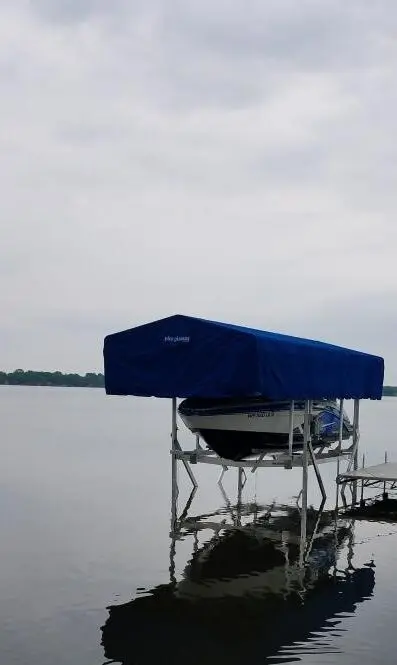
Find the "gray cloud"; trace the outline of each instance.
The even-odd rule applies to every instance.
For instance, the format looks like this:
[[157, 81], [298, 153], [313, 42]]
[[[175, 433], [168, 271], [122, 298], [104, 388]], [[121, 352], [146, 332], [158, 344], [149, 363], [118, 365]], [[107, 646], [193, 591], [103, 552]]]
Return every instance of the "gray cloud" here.
[[0, 254], [3, 364], [8, 368], [19, 366], [84, 370], [101, 368], [102, 337], [107, 332], [179, 311], [320, 338], [385, 354], [389, 375], [397, 378], [397, 358], [393, 343], [397, 234], [393, 215], [396, 207], [395, 89], [396, 63], [394, 34], [397, 12], [391, 0], [373, 4], [305, 1], [210, 3], [206, 0], [142, 2], [49, 2], [34, 0], [28, 8], [11, 2], [0, 7], [0, 80], [4, 91], [0, 123], [2, 198]]
[[57, 2], [52, 2], [52, 0], [31, 0], [31, 6], [38, 16], [51, 22], [58, 23], [74, 23], [88, 20], [94, 18], [103, 16], [107, 18], [126, 7], [124, 0], [113, 0], [110, 2], [107, 0], [57, 0]]
[[337, 301], [330, 301], [312, 311], [308, 311], [305, 322], [296, 321], [294, 326], [299, 333], [304, 336], [312, 335], [316, 338], [324, 336], [324, 330], [329, 329], [328, 337], [330, 342], [380, 355], [385, 355], [386, 362], [385, 383], [397, 384], [397, 367], [394, 361], [395, 333], [397, 325], [397, 312], [393, 304], [397, 299], [397, 289], [396, 285], [392, 285], [387, 293], [374, 295], [358, 296], [356, 298], [346, 297]]

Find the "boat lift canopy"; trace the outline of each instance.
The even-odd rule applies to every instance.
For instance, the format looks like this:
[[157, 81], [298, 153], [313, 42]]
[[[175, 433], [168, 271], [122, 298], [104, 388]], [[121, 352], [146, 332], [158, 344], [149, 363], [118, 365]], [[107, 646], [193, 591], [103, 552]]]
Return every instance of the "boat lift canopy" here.
[[275, 400], [302, 400], [326, 398], [363, 399], [382, 399], [384, 363], [380, 357], [316, 341], [181, 315], [175, 315], [107, 336], [104, 345], [105, 385], [107, 394], [164, 397], [216, 397], [262, 396]]

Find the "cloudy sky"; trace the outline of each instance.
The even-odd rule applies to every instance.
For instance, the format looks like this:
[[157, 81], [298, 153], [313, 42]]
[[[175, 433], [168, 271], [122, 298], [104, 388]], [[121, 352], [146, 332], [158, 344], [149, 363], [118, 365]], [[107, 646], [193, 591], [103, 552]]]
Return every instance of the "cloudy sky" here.
[[1, 210], [0, 243], [1, 367], [88, 371], [101, 369], [103, 335], [173, 313], [191, 314], [317, 338], [385, 355], [388, 381], [397, 383], [397, 141], [397, 6], [393, 0], [298, 0], [2, 0], [0, 4], [0, 136]]

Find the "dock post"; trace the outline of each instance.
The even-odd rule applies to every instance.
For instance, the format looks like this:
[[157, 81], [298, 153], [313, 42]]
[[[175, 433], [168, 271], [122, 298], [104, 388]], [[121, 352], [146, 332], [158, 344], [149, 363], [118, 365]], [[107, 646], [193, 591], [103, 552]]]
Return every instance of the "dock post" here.
[[242, 497], [242, 491], [244, 486], [243, 479], [244, 470], [241, 466], [239, 467], [238, 468], [238, 485], [237, 504], [236, 526], [241, 526], [241, 519]]
[[178, 489], [178, 473], [176, 451], [177, 453], [177, 406], [176, 397], [172, 397], [172, 426], [171, 439], [172, 443], [171, 448], [172, 470], [172, 481], [171, 504], [171, 525], [172, 531], [176, 528], [177, 509], [177, 502], [179, 490]]
[[[361, 491], [360, 506], [362, 509], [365, 505], [364, 498], [364, 480], [362, 477], [361, 484]], [[365, 454], [363, 454], [362, 461], [362, 467], [364, 470], [365, 466]], [[353, 508], [355, 504], [353, 502]]]
[[[355, 398], [354, 403], [353, 430], [353, 448], [354, 452], [353, 463], [353, 468], [355, 471], [358, 470], [358, 447], [360, 435], [359, 428], [359, 414], [360, 400]], [[357, 481], [353, 481], [352, 490], [352, 497], [353, 507], [357, 502]]]
[[293, 442], [294, 426], [294, 400], [291, 400], [290, 404], [289, 421], [289, 438], [288, 440], [289, 448], [290, 468], [292, 468]]
[[[386, 480], [383, 485], [383, 497], [382, 497], [384, 501], [387, 500], [388, 496], [387, 492], [386, 491]], [[387, 464], [388, 460], [388, 456], [387, 451], [385, 451], [384, 460], [385, 464]]]
[[241, 505], [242, 499], [243, 479], [243, 469], [242, 467], [238, 467], [238, 505]]
[[311, 405], [311, 401], [306, 399], [305, 403], [304, 426], [303, 456], [302, 459], [302, 501], [301, 524], [300, 551], [300, 565], [303, 566], [305, 557], [307, 532], [307, 501], [308, 479], [308, 442], [310, 438], [310, 427]]
[[340, 459], [342, 447], [343, 435], [343, 421], [344, 399], [342, 398], [340, 399], [339, 418], [339, 430], [338, 453], [337, 463], [336, 486], [336, 513], [338, 512], [339, 504], [339, 489], [338, 480], [340, 473]]

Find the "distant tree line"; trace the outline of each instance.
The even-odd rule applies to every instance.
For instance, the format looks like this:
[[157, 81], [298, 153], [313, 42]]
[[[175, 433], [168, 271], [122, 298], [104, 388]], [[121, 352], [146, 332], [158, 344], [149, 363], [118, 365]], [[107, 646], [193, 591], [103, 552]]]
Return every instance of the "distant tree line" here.
[[383, 395], [386, 396], [397, 396], [397, 386], [384, 386], [383, 389]]
[[88, 387], [92, 388], [96, 387], [100, 388], [104, 386], [104, 376], [100, 373], [87, 373], [83, 376], [76, 373], [63, 373], [59, 371], [52, 372], [36, 371], [18, 369], [9, 373], [0, 371], [0, 385], [16, 385], [39, 386], [79, 387]]
[[[83, 376], [76, 373], [63, 373], [59, 371], [50, 372], [16, 369], [15, 371], [8, 373], [0, 370], [0, 385], [17, 385], [40, 386], [77, 387], [104, 388], [104, 375], [101, 373], [87, 373]], [[383, 386], [383, 396], [397, 396], [397, 386]]]

